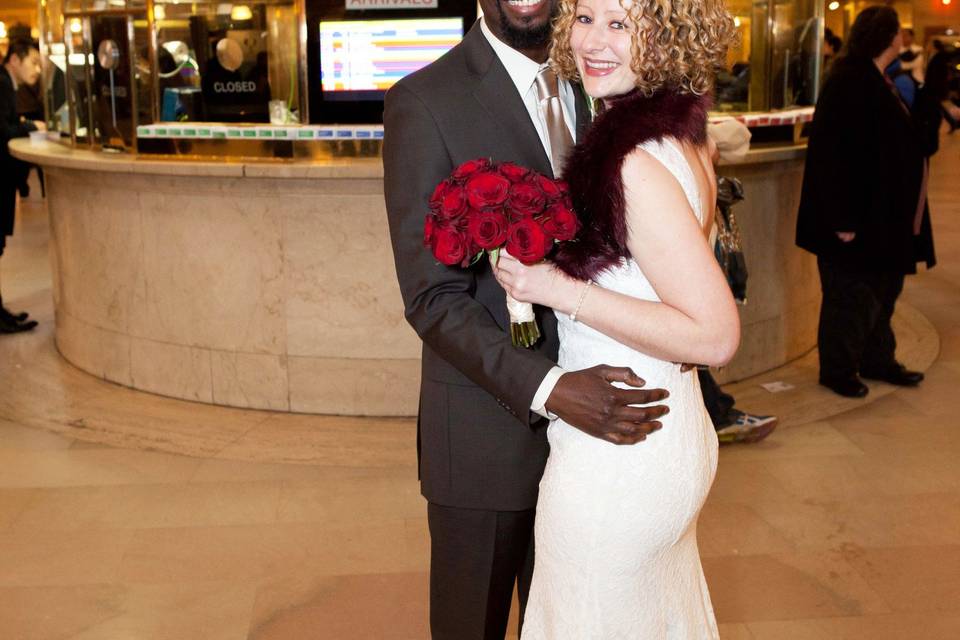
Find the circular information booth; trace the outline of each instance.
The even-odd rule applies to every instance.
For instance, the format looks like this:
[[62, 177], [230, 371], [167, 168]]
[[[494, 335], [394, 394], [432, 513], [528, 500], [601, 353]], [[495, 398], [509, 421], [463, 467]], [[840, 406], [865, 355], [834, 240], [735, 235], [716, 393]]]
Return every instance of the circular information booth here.
[[[390, 247], [382, 184], [382, 167], [378, 158], [296, 163], [169, 161], [129, 157], [19, 140], [10, 145], [15, 156], [44, 167], [50, 220], [57, 345], [62, 355], [80, 369], [119, 384], [172, 397], [231, 406], [300, 412], [363, 415], [416, 415], [420, 342], [405, 320]], [[749, 197], [736, 208], [750, 275], [748, 304], [742, 307], [743, 340], [737, 357], [719, 374], [722, 380], [737, 380], [777, 367], [806, 353], [815, 345], [819, 290], [814, 259], [794, 247], [793, 238], [803, 161], [802, 146], [751, 152], [743, 164], [722, 166], [719, 173], [740, 178]]]
[[[57, 345], [63, 357], [81, 369], [112, 382], [176, 398], [239, 407], [311, 413], [404, 416], [417, 414], [420, 342], [405, 320], [388, 235], [380, 155], [383, 94], [399, 74], [376, 80], [369, 70], [400, 55], [404, 72], [421, 67], [453, 47], [476, 22], [475, 0], [451, 0], [441, 3], [322, 0], [252, 0], [242, 5], [168, 0], [48, 0], [40, 9], [45, 111], [51, 142], [13, 141], [11, 153], [44, 169], [51, 231]], [[741, 35], [716, 83], [716, 117], [737, 117], [752, 129], [754, 146], [741, 163], [720, 166], [719, 174], [742, 179], [747, 200], [735, 206], [750, 275], [748, 304], [742, 307], [743, 339], [739, 354], [718, 376], [721, 381], [737, 380], [778, 367], [806, 353], [815, 345], [819, 292], [815, 260], [792, 245], [805, 149], [801, 130], [810, 117], [819, 82], [823, 4], [804, 0], [745, 2], [728, 3]]]

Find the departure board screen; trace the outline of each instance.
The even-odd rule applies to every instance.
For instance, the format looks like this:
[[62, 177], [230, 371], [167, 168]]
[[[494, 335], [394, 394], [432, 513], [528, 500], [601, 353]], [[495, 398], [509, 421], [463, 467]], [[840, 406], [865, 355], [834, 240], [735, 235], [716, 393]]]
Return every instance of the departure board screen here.
[[382, 100], [385, 91], [403, 77], [428, 65], [460, 42], [463, 36], [463, 19], [459, 17], [342, 21], [320, 21], [319, 28], [321, 86], [325, 100]]

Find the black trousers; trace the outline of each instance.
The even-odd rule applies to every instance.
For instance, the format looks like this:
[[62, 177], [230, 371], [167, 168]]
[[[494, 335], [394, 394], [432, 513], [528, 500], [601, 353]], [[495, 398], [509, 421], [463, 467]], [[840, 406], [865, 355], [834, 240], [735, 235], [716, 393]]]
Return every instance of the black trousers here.
[[533, 527], [535, 510], [504, 512], [456, 508], [428, 503], [428, 521], [431, 539], [430, 598], [430, 625], [432, 640], [502, 640], [506, 633], [514, 586], [518, 587], [521, 625], [533, 571]]
[[719, 429], [731, 425], [734, 419], [731, 413], [735, 403], [735, 398], [721, 389], [708, 369], [698, 368], [697, 371], [702, 395], [704, 402], [715, 428]]
[[6, 237], [13, 234], [16, 205], [16, 197], [17, 193], [15, 185], [9, 183], [0, 176], [0, 256], [3, 255], [6, 243]]
[[905, 276], [901, 273], [854, 269], [819, 258], [818, 265], [823, 296], [818, 333], [820, 368], [820, 379], [843, 379], [865, 371], [884, 372], [896, 366], [895, 353], [897, 343], [890, 323], [896, 302], [902, 290]]

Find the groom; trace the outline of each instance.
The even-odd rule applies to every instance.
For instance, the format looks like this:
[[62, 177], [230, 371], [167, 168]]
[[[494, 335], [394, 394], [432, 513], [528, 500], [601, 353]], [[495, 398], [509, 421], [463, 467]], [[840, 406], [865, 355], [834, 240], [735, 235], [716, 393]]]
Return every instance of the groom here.
[[[567, 373], [555, 365], [559, 342], [552, 310], [537, 307], [535, 315], [545, 337], [531, 350], [511, 346], [505, 296], [485, 260], [469, 269], [443, 267], [423, 245], [423, 224], [429, 197], [437, 184], [462, 162], [478, 158], [513, 162], [550, 176], [560, 173], [562, 154], [589, 121], [589, 111], [582, 91], [555, 77], [546, 65], [555, 0], [517, 6], [505, 0], [479, 0], [484, 16], [452, 51], [427, 68], [400, 81], [387, 94], [385, 106], [384, 189], [396, 267], [407, 318], [423, 341], [422, 378], [418, 427], [421, 490], [427, 501], [431, 541], [430, 620], [432, 638], [456, 640], [504, 638], [515, 583], [519, 591], [522, 616], [533, 568], [533, 523], [539, 483], [548, 453], [545, 418], [552, 414], [592, 435], [619, 444], [634, 444], [658, 427], [666, 406], [638, 407], [667, 397], [664, 390], [642, 390], [643, 381], [628, 369], [603, 366]], [[631, 389], [616, 388], [612, 382], [626, 383]]]

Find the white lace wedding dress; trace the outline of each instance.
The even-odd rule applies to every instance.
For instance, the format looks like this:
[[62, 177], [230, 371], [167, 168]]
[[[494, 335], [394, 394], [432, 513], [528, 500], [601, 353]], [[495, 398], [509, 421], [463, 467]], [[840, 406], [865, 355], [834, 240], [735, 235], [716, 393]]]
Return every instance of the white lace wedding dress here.
[[[534, 573], [521, 638], [525, 640], [699, 640], [719, 638], [695, 537], [697, 518], [716, 473], [718, 441], [703, 402], [696, 372], [681, 373], [678, 365], [644, 355], [558, 313], [560, 344], [559, 364], [569, 371], [604, 364], [631, 367], [652, 388], [667, 388], [670, 412], [662, 420], [663, 428], [634, 446], [618, 446], [590, 436], [558, 419], [549, 426], [550, 454], [540, 486], [535, 528], [536, 552]], [[674, 173], [699, 220], [704, 220], [694, 175], [676, 143], [666, 140], [640, 145]], [[602, 287], [647, 300], [659, 299], [635, 261], [629, 260], [596, 279]]]

